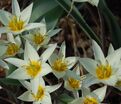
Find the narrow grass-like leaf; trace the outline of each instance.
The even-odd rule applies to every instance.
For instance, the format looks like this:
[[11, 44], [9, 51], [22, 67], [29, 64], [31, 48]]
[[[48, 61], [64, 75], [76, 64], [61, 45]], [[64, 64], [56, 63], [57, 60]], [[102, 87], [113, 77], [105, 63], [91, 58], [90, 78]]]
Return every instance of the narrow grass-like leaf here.
[[117, 48], [121, 47], [121, 29], [117, 21], [116, 20], [116, 19], [112, 13], [107, 6], [105, 0], [100, 0], [99, 5], [99, 9], [102, 14], [103, 15], [106, 22], [108, 26], [110, 32], [114, 47]]
[[[100, 40], [94, 32], [89, 26], [83, 18], [81, 14], [75, 6], [74, 5], [70, 15], [72, 16], [79, 25], [81, 28], [89, 38], [93, 38], [95, 40], [100, 44], [101, 44]], [[54, 0], [67, 12], [69, 12], [71, 7], [71, 1], [69, 0]]]

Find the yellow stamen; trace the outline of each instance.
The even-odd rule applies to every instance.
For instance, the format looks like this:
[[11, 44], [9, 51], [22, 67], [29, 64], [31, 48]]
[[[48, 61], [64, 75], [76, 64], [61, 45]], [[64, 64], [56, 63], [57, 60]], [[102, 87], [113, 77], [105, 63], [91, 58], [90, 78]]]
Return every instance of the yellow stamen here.
[[110, 65], [108, 63], [107, 65], [103, 66], [105, 65], [101, 65], [97, 66], [96, 71], [97, 78], [103, 80], [103, 79], [107, 79], [111, 76], [112, 72], [112, 69]]
[[34, 78], [34, 76], [35, 78], [42, 69], [41, 64], [39, 61], [30, 61], [30, 62], [27, 66], [26, 64], [26, 68], [28, 75], [29, 75]]
[[60, 72], [62, 72], [66, 70], [67, 68], [67, 62], [65, 62], [65, 61], [61, 59], [57, 59], [57, 61], [56, 59], [52, 66], [53, 68], [53, 70]]
[[98, 102], [96, 98], [90, 97], [85, 97], [83, 103], [84, 104], [98, 104]]
[[24, 28], [24, 24], [25, 24], [23, 20], [19, 19], [15, 16], [13, 16], [13, 18], [9, 21], [8, 25], [9, 29], [16, 32], [16, 31], [20, 31]]
[[15, 55], [18, 51], [19, 49], [19, 47], [14, 43], [10, 43], [7, 48], [6, 55], [11, 56]]
[[41, 85], [39, 85], [38, 90], [36, 95], [34, 94], [32, 94], [35, 99], [35, 101], [42, 100], [45, 94], [44, 89]]
[[42, 44], [44, 40], [44, 36], [39, 33], [33, 35], [33, 40], [36, 45]]
[[74, 89], [79, 89], [80, 87], [80, 81], [73, 78], [68, 78], [68, 82], [70, 86]]

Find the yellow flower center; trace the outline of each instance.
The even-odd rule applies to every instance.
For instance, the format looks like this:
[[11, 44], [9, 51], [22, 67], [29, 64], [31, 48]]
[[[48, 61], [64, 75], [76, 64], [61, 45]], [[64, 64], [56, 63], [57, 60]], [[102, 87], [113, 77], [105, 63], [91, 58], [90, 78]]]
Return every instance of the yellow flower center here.
[[96, 71], [97, 78], [103, 80], [103, 79], [107, 79], [111, 76], [112, 72], [112, 69], [110, 65], [108, 63], [107, 65], [103, 66], [105, 65], [101, 65], [97, 66]]
[[28, 75], [29, 75], [33, 78], [37, 76], [40, 71], [42, 70], [41, 63], [38, 61], [30, 61], [28, 65], [27, 64], [26, 68]]
[[39, 84], [38, 90], [36, 95], [34, 94], [32, 94], [35, 99], [35, 101], [37, 101], [43, 99], [44, 95], [45, 95], [44, 88], [40, 85]]
[[85, 97], [83, 103], [84, 104], [98, 104], [98, 102], [96, 98], [90, 97]]
[[6, 55], [10, 56], [14, 55], [18, 52], [19, 48], [15, 43], [10, 43], [7, 48]]
[[66, 70], [67, 68], [67, 62], [65, 62], [65, 61], [61, 59], [57, 59], [57, 61], [56, 59], [52, 66], [53, 68], [53, 70], [60, 72], [62, 72]]
[[39, 33], [33, 35], [33, 40], [36, 45], [38, 45], [42, 43], [43, 43], [44, 39], [44, 36]]
[[68, 82], [70, 86], [74, 89], [76, 89], [80, 88], [80, 81], [73, 78], [68, 78]]
[[19, 18], [19, 20], [16, 16], [12, 16], [14, 17], [9, 21], [8, 26], [10, 30], [15, 31], [21, 31], [24, 27], [24, 21]]

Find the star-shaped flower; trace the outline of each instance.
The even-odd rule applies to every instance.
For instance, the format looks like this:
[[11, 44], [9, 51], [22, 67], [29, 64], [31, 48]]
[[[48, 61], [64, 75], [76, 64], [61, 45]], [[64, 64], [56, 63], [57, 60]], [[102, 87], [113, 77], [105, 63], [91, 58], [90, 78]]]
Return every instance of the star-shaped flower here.
[[2, 10], [0, 10], [0, 20], [4, 26], [5, 27], [1, 27], [0, 30], [0, 34], [3, 33], [8, 33], [19, 34], [24, 31], [27, 30], [29, 30], [35, 28], [40, 27], [40, 23], [28, 23], [30, 19], [31, 14], [33, 5], [33, 3], [31, 4], [27, 7], [21, 12], [20, 9], [19, 5], [17, 1], [18, 0], [12, 0], [12, 14], [6, 11]]
[[61, 29], [54, 29], [56, 30], [50, 29], [52, 30], [47, 31], [47, 28], [45, 19], [41, 19], [43, 20], [39, 23], [44, 24], [40, 26], [42, 27], [40, 27], [36, 29], [35, 29], [28, 34], [24, 36], [25, 38], [26, 39], [32, 43], [37, 49], [37, 50], [41, 47], [48, 44], [49, 41], [51, 37], [57, 34], [60, 30]]
[[105, 96], [107, 87], [105, 86], [100, 88], [99, 88], [95, 90], [92, 92], [90, 92], [90, 90], [86, 88], [83, 88], [82, 91], [82, 97], [76, 99], [69, 103], [67, 104], [101, 104], [101, 103], [103, 100]]
[[1, 50], [1, 55], [0, 56], [3, 57], [8, 57], [16, 55], [18, 53], [22, 52], [22, 49], [20, 48], [21, 44], [21, 40], [19, 36], [14, 37], [13, 34], [9, 33], [8, 33], [6, 37], [8, 39], [6, 40], [0, 40], [0, 48], [2, 51]]
[[26, 41], [24, 55], [24, 60], [17, 58], [7, 58], [4, 60], [16, 66], [17, 67], [19, 68], [17, 69], [13, 72], [13, 73], [6, 77], [9, 77], [7, 78], [20, 79], [29, 79], [34, 78], [38, 76], [43, 76], [51, 72], [52, 70], [50, 66], [46, 63], [47, 59], [48, 59], [55, 49], [56, 48], [56, 44], [51, 45], [50, 47], [46, 49], [40, 57], [39, 56], [36, 50], [32, 47], [28, 41]]
[[45, 86], [45, 82], [44, 82], [43, 78], [39, 77], [41, 78], [37, 78], [30, 81], [32, 82], [30, 83], [26, 81], [21, 81], [22, 85], [29, 91], [27, 91], [20, 96], [19, 95], [18, 99], [29, 102], [33, 102], [33, 104], [41, 104], [39, 103], [44, 104], [52, 104], [50, 93], [51, 93], [58, 89], [62, 84], [63, 83], [56, 84], [58, 85], [49, 86]]
[[58, 54], [53, 53], [49, 59], [49, 62], [53, 70], [54, 75], [58, 78], [61, 78], [65, 76], [69, 69], [71, 69], [78, 60], [78, 58], [76, 57], [67, 57], [65, 56], [66, 52], [65, 54], [66, 49], [65, 42], [63, 42], [61, 46]]
[[80, 76], [80, 68], [78, 64], [77, 65], [72, 71], [70, 70], [69, 69], [66, 75], [67, 76], [64, 76], [63, 80], [64, 78], [64, 87], [68, 90], [74, 92], [75, 92], [81, 89], [82, 83], [85, 78], [84, 74], [83, 76]]
[[[112, 51], [107, 52], [110, 54], [106, 56], [108, 57], [105, 57], [99, 45], [93, 40], [92, 42], [92, 46], [94, 54], [94, 58], [95, 58], [94, 60], [89, 58], [80, 58], [80, 62], [83, 66], [92, 76], [88, 75], [91, 77], [91, 81], [92, 79], [94, 84], [94, 82], [96, 83], [101, 82], [108, 85], [114, 86], [116, 83], [118, 79], [120, 73], [121, 76], [121, 73], [119, 69], [120, 69], [120, 64], [121, 52], [121, 48], [114, 51], [112, 50], [114, 49], [110, 48], [108, 49]], [[90, 79], [89, 77], [87, 80]]]

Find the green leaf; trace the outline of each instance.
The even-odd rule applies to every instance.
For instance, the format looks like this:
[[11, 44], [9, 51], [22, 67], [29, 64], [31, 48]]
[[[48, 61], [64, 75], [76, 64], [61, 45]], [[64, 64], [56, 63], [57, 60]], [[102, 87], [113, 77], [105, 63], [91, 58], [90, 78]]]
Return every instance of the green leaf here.
[[0, 85], [4, 85], [2, 84], [9, 85], [15, 85], [16, 86], [21, 85], [19, 81], [14, 79], [2, 78], [0, 78]]
[[41, 21], [42, 18], [45, 18], [47, 23], [47, 29], [50, 30], [48, 29], [53, 29], [56, 25], [58, 21], [58, 20], [62, 14], [63, 12], [62, 8], [53, 0], [36, 0], [35, 2], [34, 0], [34, 5], [31, 18], [30, 20], [31, 22], [38, 21], [38, 22]]
[[57, 7], [51, 10], [51, 11], [44, 15], [47, 23], [47, 29], [50, 30], [50, 29], [54, 29], [54, 27], [55, 27], [57, 23], [59, 18], [60, 18], [63, 13], [63, 11], [61, 7], [59, 6], [57, 6]]
[[10, 70], [6, 70], [6, 72], [7, 76], [17, 69], [14, 65], [8, 63], [9, 69]]
[[53, 9], [59, 5], [53, 0], [38, 0], [34, 1], [34, 4], [32, 13], [31, 17], [33, 17], [29, 20], [33, 22], [39, 19], [41, 15], [42, 16], [45, 15], [45, 14]]
[[[73, 6], [72, 10], [70, 15], [74, 18], [72, 19], [76, 19], [75, 20], [79, 25], [81, 28], [89, 38], [93, 38], [95, 40], [101, 45], [101, 43], [99, 39], [95, 33], [94, 32], [85, 21], [82, 16], [81, 14], [75, 6]], [[54, 0], [68, 13], [70, 11], [71, 5], [71, 1], [69, 0]]]
[[116, 19], [112, 13], [107, 6], [105, 0], [100, 0], [99, 5], [99, 9], [103, 16], [104, 16], [104, 20], [105, 19], [108, 26], [109, 30], [111, 34], [111, 39], [112, 37], [114, 47], [117, 48], [121, 47], [121, 30], [119, 25], [116, 20]]
[[60, 95], [59, 99], [60, 97], [60, 101], [61, 101], [65, 104], [66, 104], [74, 100], [74, 98], [64, 93], [65, 94]]

